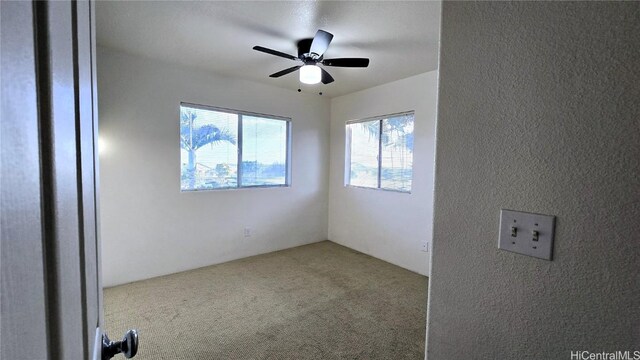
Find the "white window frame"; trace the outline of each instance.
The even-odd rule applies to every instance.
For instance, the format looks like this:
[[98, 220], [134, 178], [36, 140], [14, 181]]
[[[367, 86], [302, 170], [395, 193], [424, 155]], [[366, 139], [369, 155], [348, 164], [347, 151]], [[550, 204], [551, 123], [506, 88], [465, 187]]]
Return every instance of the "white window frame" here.
[[[414, 133], [415, 131], [415, 110], [389, 114], [380, 116], [376, 116], [362, 119], [346, 121], [345, 126], [345, 168], [344, 186], [348, 187], [373, 190], [378, 190], [394, 192], [406, 194], [410, 194], [412, 190], [406, 191], [381, 187], [382, 159], [382, 133], [383, 129], [382, 124], [383, 120], [394, 117], [406, 115], [412, 115], [414, 120]], [[351, 137], [347, 130], [348, 125], [367, 122], [371, 122], [374, 121], [379, 121], [378, 150], [377, 160], [378, 164], [377, 179], [377, 187], [373, 187], [354, 185], [350, 185], [351, 171]], [[412, 181], [411, 188], [413, 191], [413, 161], [412, 164]]]
[[[291, 132], [292, 123], [291, 118], [280, 116], [219, 107], [185, 102], [180, 102], [178, 110], [180, 115], [181, 107], [186, 107], [204, 110], [220, 112], [234, 114], [238, 115], [238, 133], [237, 146], [238, 158], [237, 181], [237, 186], [233, 187], [226, 187], [206, 189], [183, 189], [180, 185], [180, 192], [187, 192], [214, 191], [235, 190], [257, 188], [272, 188], [291, 187], [291, 137], [292, 131]], [[285, 121], [286, 125], [286, 153], [285, 176], [285, 183], [273, 185], [242, 185], [242, 134], [243, 116], [249, 116], [281, 121]], [[180, 127], [180, 121], [178, 121], [178, 127]], [[180, 132], [180, 128], [177, 130]]]

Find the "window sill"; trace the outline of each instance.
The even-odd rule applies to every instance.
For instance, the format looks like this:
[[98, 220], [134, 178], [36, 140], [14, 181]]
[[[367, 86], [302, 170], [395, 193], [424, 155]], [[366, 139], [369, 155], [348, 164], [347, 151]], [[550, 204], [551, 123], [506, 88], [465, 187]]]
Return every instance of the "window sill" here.
[[261, 185], [253, 186], [231, 187], [220, 188], [204, 189], [198, 189], [188, 190], [180, 189], [180, 193], [189, 193], [210, 192], [233, 191], [243, 190], [260, 189], [272, 189], [285, 188], [289, 188], [292, 186], [290, 185]]
[[362, 186], [360, 186], [345, 184], [344, 187], [347, 188], [363, 189], [367, 190], [371, 190], [388, 192], [404, 194], [411, 194], [411, 191], [397, 190], [395, 189], [377, 188]]

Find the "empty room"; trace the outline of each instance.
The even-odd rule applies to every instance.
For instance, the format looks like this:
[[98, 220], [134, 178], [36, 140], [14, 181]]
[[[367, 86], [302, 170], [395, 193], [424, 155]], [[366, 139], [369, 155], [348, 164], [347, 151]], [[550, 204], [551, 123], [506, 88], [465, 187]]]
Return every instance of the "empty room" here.
[[[329, 358], [421, 358], [424, 354], [428, 275], [433, 199], [437, 67], [440, 3], [284, 2], [98, 2], [96, 8], [99, 146], [100, 216], [105, 327], [107, 334], [120, 337], [131, 327], [139, 332], [139, 358], [170, 358], [168, 351], [182, 359]], [[421, 27], [406, 26], [420, 21]]]
[[640, 23], [640, 2], [344, 1], [1, 1], [2, 90], [1, 359], [169, 359], [640, 359]]

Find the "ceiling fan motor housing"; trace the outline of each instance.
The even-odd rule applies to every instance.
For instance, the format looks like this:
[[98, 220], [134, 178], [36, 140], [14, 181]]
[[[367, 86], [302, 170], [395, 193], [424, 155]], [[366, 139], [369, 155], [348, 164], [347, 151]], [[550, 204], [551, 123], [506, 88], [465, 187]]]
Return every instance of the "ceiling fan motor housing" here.
[[314, 38], [306, 38], [306, 39], [299, 40], [297, 44], [298, 54], [298, 58], [305, 62], [307, 64], [308, 59], [309, 60], [317, 60], [312, 63], [312, 64], [316, 62], [321, 59], [321, 57], [319, 58], [313, 59], [310, 53], [310, 49], [313, 39]]

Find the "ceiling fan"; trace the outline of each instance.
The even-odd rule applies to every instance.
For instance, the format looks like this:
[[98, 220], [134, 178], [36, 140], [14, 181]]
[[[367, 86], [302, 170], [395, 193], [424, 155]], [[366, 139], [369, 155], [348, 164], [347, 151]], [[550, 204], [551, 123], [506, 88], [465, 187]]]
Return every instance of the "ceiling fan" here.
[[307, 84], [315, 84], [319, 82], [326, 84], [333, 82], [334, 78], [325, 70], [317, 65], [340, 67], [359, 67], [363, 68], [368, 66], [369, 62], [369, 58], [344, 58], [324, 59], [323, 56], [328, 48], [333, 36], [332, 34], [323, 30], [318, 30], [313, 38], [303, 39], [297, 42], [298, 57], [275, 50], [259, 46], [254, 46], [253, 49], [262, 52], [296, 61], [300, 61], [304, 64], [294, 66], [269, 75], [273, 78], [277, 78], [300, 69], [300, 82]]

